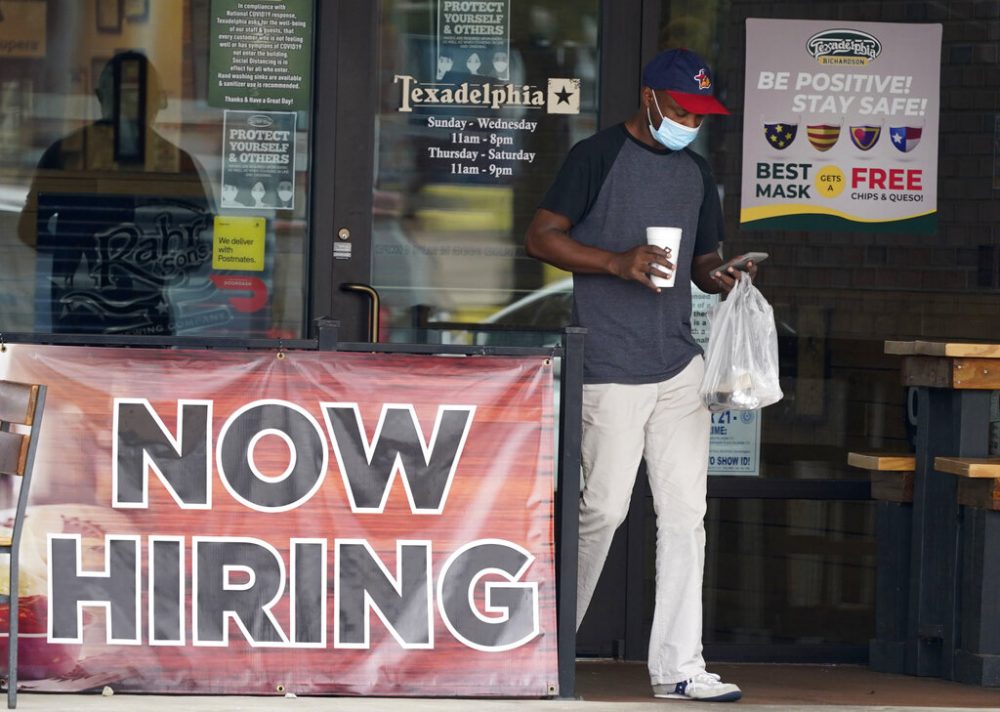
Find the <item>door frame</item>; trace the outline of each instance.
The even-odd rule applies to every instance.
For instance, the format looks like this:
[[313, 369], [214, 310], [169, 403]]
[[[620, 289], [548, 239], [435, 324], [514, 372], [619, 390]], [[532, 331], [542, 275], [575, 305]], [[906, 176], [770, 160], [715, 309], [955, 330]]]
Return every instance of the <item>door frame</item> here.
[[368, 0], [317, 0], [315, 80], [313, 123], [311, 206], [312, 241], [310, 251], [308, 312], [309, 334], [315, 335], [315, 319], [327, 317], [338, 321], [340, 341], [366, 341], [370, 300], [362, 293], [345, 291], [341, 286], [352, 283], [369, 284], [371, 276], [372, 212], [376, 136], [375, 125], [378, 109], [379, 3]]

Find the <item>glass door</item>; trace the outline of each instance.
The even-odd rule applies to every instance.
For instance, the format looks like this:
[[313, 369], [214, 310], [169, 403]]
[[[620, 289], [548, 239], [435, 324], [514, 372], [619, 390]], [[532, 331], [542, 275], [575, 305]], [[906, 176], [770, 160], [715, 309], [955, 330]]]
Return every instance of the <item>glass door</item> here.
[[486, 323], [512, 321], [521, 326], [559, 325], [565, 314], [552, 309], [551, 299], [568, 306], [568, 276], [527, 257], [521, 245], [525, 228], [570, 147], [598, 127], [600, 2], [596, 0], [504, 0], [486, 3], [385, 0], [379, 4], [378, 86], [372, 206], [371, 281], [382, 297], [383, 339], [406, 341], [426, 337], [414, 328], [426, 323]]

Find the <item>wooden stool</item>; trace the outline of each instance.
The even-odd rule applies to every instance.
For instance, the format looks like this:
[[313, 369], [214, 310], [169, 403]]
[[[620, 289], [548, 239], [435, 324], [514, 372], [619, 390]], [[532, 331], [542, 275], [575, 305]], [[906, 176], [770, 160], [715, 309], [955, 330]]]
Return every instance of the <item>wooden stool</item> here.
[[935, 470], [958, 476], [958, 504], [970, 507], [992, 511], [1000, 511], [1000, 458], [961, 458], [939, 457], [935, 459]]
[[874, 500], [902, 503], [913, 503], [913, 478], [916, 465], [914, 453], [863, 453], [849, 452], [848, 457], [848, 466], [868, 470], [871, 484], [871, 495]]

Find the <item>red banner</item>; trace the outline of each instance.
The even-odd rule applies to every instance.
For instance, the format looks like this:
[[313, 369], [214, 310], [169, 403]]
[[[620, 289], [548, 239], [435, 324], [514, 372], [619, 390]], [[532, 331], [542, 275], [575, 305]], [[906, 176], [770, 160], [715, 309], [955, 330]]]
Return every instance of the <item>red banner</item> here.
[[543, 358], [446, 357], [308, 352], [262, 353], [12, 345], [0, 357], [0, 376], [50, 386], [21, 556], [21, 670], [27, 688], [43, 690], [81, 690], [110, 685], [116, 690], [169, 693], [546, 696], [558, 690], [554, 570], [552, 366]]

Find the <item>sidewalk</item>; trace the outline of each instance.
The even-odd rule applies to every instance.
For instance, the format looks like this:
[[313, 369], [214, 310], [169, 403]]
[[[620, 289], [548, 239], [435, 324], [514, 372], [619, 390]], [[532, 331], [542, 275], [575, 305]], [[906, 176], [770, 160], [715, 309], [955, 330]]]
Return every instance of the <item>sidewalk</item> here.
[[593, 712], [699, 712], [706, 710], [741, 712], [934, 712], [990, 709], [1000, 711], [1000, 689], [969, 686], [938, 679], [878, 673], [861, 666], [738, 664], [716, 664], [712, 669], [743, 688], [744, 700], [732, 705], [651, 699], [644, 664], [607, 661], [578, 661], [577, 668], [577, 700], [501, 700], [320, 697], [249, 697], [79, 694], [69, 695], [22, 692], [18, 699], [18, 709], [58, 712], [231, 712], [319, 712]]
[[[1000, 710], [1000, 688], [987, 688], [961, 684], [937, 678], [881, 673], [860, 665], [728, 664], [710, 664], [709, 669], [722, 675], [723, 680], [739, 685], [745, 694], [739, 708], [757, 705], [771, 709], [808, 709], [813, 706], [824, 705], [824, 712], [836, 706], [873, 710], [892, 707], [909, 708], [983, 708]], [[577, 664], [577, 695], [591, 701], [648, 702], [650, 692], [645, 663], [581, 660]]]
[[[134, 712], [138, 710], [145, 712], [258, 712], [431, 712], [662, 712], [666, 711], [679, 712], [788, 712], [804, 709], [796, 705], [759, 705], [740, 703], [732, 705], [675, 701], [623, 702], [537, 700], [531, 701], [518, 701], [343, 698], [285, 698], [125, 696], [103, 697], [96, 695], [45, 695], [38, 692], [18, 696], [18, 710], [57, 712]], [[847, 706], [822, 706], [822, 712], [950, 712], [965, 708], [945, 707], [927, 707]]]

